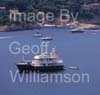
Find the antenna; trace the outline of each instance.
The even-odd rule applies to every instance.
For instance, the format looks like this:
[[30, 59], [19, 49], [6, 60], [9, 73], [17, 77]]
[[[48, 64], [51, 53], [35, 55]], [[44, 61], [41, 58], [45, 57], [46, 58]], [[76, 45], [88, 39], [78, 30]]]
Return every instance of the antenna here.
[[26, 61], [25, 60], [23, 53], [22, 56], [22, 62]]

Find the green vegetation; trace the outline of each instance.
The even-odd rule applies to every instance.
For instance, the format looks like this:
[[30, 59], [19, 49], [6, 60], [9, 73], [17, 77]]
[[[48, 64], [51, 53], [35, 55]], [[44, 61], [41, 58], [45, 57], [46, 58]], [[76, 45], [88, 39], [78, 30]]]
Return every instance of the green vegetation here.
[[100, 0], [0, 0], [0, 5], [3, 4], [6, 8], [6, 13], [0, 13], [0, 24], [5, 24], [9, 23], [9, 10], [12, 9], [16, 8], [21, 12], [36, 12], [34, 13], [41, 11], [46, 12], [50, 11], [56, 14], [54, 15], [57, 17], [59, 17], [59, 13], [60, 9], [66, 8], [67, 9], [74, 13], [77, 12], [81, 13], [80, 14], [80, 19], [82, 18], [89, 17], [87, 18], [92, 18], [93, 16], [97, 14], [97, 10], [91, 11], [83, 11], [82, 9], [82, 5], [87, 4], [96, 3], [94, 2], [99, 3], [100, 3]]

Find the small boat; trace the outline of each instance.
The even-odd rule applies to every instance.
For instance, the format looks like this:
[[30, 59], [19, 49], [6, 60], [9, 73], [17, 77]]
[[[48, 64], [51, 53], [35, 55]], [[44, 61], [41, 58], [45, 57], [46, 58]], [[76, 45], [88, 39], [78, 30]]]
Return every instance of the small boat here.
[[83, 33], [84, 31], [84, 29], [82, 28], [76, 28], [70, 31], [73, 33]]
[[61, 28], [65, 26], [62, 25], [56, 25], [57, 28]]
[[41, 38], [41, 40], [48, 41], [49, 40], [53, 40], [53, 38], [51, 37], [45, 37]]
[[44, 27], [56, 27], [56, 25], [54, 24], [44, 24]]
[[40, 32], [36, 32], [34, 35], [34, 37], [42, 37], [42, 34]]
[[20, 72], [27, 71], [25, 72], [32, 71], [47, 72], [54, 71], [59, 71], [64, 70], [64, 67], [63, 60], [59, 59], [58, 54], [57, 56], [56, 51], [54, 47], [51, 52], [49, 54], [44, 52], [45, 53], [39, 54], [41, 55], [36, 55], [31, 62], [28, 62], [22, 61], [16, 64]]
[[67, 68], [72, 69], [78, 70], [80, 68], [78, 67], [74, 67], [72, 66]]

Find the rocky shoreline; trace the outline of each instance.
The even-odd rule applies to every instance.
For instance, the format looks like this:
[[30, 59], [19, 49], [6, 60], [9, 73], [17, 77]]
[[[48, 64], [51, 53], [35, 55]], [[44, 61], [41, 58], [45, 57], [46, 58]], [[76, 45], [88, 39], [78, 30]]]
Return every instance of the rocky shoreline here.
[[22, 30], [27, 30], [40, 28], [51, 27], [69, 27], [73, 28], [76, 27], [74, 28], [80, 27], [84, 29], [92, 30], [96, 30], [100, 29], [100, 25], [93, 24], [79, 23], [70, 23], [72, 22], [65, 24], [52, 24], [54, 25], [50, 24], [52, 25], [48, 24], [43, 25], [45, 26], [40, 27], [39, 25], [35, 24], [20, 24], [18, 25], [14, 24], [8, 25], [4, 25], [0, 26], [0, 32], [8, 32]]
[[14, 24], [10, 24], [12, 25], [1, 25], [0, 28], [0, 32], [9, 32], [21, 30], [28, 30], [32, 29], [39, 28], [39, 26], [32, 24], [18, 24], [20, 25], [16, 24], [18, 25]]
[[68, 26], [71, 27], [78, 27], [89, 30], [96, 30], [100, 29], [100, 25], [93, 24], [81, 23], [69, 23]]

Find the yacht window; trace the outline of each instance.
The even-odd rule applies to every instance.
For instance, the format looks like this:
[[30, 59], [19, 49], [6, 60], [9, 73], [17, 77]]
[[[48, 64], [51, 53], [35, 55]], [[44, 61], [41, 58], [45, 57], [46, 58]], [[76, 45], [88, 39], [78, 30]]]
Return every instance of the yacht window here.
[[50, 61], [53, 59], [49, 58], [49, 62]]
[[43, 59], [41, 59], [39, 60], [43, 61]]
[[44, 64], [42, 65], [46, 66], [46, 64]]

